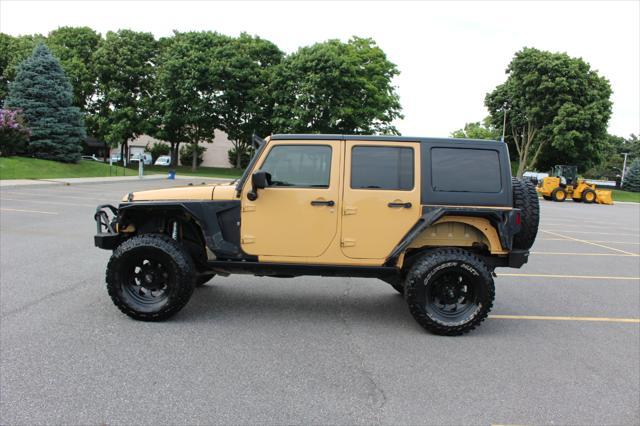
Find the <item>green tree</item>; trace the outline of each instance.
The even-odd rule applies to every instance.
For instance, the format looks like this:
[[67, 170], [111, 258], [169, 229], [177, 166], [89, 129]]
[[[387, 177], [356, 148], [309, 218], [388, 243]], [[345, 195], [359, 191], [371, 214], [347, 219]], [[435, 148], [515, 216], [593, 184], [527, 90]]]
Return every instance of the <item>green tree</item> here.
[[582, 58], [573, 58], [564, 53], [553, 53], [530, 48], [525, 48], [517, 53], [506, 70], [507, 80], [486, 96], [485, 104], [489, 110], [492, 124], [496, 127], [502, 129], [505, 105], [507, 109], [507, 133], [511, 142], [515, 145], [519, 161], [517, 175], [521, 176], [523, 172], [537, 164], [543, 168], [558, 162], [577, 165], [583, 170], [600, 161], [600, 149], [606, 139], [607, 124], [611, 114], [611, 89], [608, 81], [591, 68]]
[[18, 65], [31, 55], [35, 47], [39, 42], [43, 42], [45, 39], [41, 34], [31, 35], [26, 35], [14, 37], [6, 34], [0, 33], [0, 104], [5, 100], [8, 94], [8, 83], [14, 79], [16, 75]]
[[640, 192], [640, 158], [636, 158], [631, 165], [627, 171], [623, 185], [623, 189], [628, 190], [634, 192]]
[[397, 134], [397, 129], [392, 125], [395, 119], [402, 118], [399, 98], [391, 81], [399, 72], [373, 40], [354, 37], [347, 44], [335, 39], [300, 49], [295, 53], [285, 58], [276, 71], [272, 90], [276, 99], [273, 121], [274, 129], [280, 132], [333, 133], [358, 134], [374, 133]]
[[101, 41], [101, 36], [89, 27], [61, 27], [49, 33], [46, 43], [53, 53], [60, 61], [62, 66], [70, 80], [74, 91], [74, 104], [84, 111], [96, 92], [96, 69], [93, 56]]
[[490, 118], [488, 116], [482, 123], [478, 122], [466, 123], [464, 127], [451, 133], [451, 136], [455, 138], [476, 139], [486, 139], [497, 140], [501, 138], [501, 134], [499, 130], [494, 127], [490, 122]]
[[214, 72], [224, 84], [219, 100], [219, 110], [222, 129], [225, 130], [234, 147], [229, 150], [230, 161], [237, 168], [242, 167], [242, 158], [248, 156], [252, 145], [252, 134], [267, 135], [272, 133], [271, 117], [273, 113], [274, 101], [270, 88], [273, 77], [273, 70], [282, 60], [284, 54], [277, 46], [266, 40], [243, 33], [238, 38], [230, 40], [218, 49], [213, 64]]
[[[203, 155], [206, 148], [203, 146], [196, 144], [190, 144], [183, 146], [180, 150], [180, 161], [182, 165], [193, 164], [194, 160], [197, 164], [197, 166], [201, 165], [203, 161]], [[195, 160], [193, 155], [194, 147], [197, 153]]]
[[622, 148], [625, 143], [625, 139], [618, 136], [608, 134], [606, 139], [600, 148], [601, 152], [601, 161], [589, 169], [584, 174], [585, 176], [593, 178], [614, 179], [618, 176], [621, 176], [623, 163]]
[[155, 86], [155, 67], [158, 51], [158, 43], [151, 33], [137, 32], [129, 30], [120, 30], [116, 32], [109, 32], [94, 54], [94, 64], [97, 77], [96, 95], [93, 102], [92, 113], [88, 118], [88, 125], [93, 134], [113, 147], [120, 145], [123, 158], [128, 158], [127, 142], [131, 139], [151, 131], [153, 127], [150, 121], [153, 113], [152, 104]]
[[[157, 94], [155, 105], [157, 112], [157, 129], [155, 136], [170, 143], [172, 148], [172, 166], [177, 165], [177, 154], [180, 143], [188, 143], [196, 147], [200, 142], [213, 143], [215, 129], [221, 127], [220, 104], [225, 82], [221, 78], [220, 66], [217, 62], [221, 48], [230, 41], [229, 37], [212, 32], [190, 32], [182, 33], [176, 32], [172, 38], [161, 40], [162, 50], [160, 57], [156, 90]], [[192, 169], [196, 170], [198, 163], [192, 155]]]
[[45, 45], [41, 43], [36, 46], [31, 56], [20, 65], [15, 79], [9, 85], [9, 93], [5, 103], [7, 107], [22, 110], [32, 134], [28, 145], [28, 152], [39, 158], [68, 162], [75, 162], [79, 160], [85, 133], [84, 124], [79, 109], [73, 105], [73, 95], [72, 88], [59, 62], [51, 53]]

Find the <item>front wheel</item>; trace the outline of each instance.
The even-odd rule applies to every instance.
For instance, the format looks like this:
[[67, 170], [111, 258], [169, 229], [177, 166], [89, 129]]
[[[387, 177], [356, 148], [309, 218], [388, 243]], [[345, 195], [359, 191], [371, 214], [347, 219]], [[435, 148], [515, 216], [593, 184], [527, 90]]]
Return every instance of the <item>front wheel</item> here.
[[559, 202], [563, 202], [566, 200], [567, 194], [562, 188], [557, 188], [552, 191], [552, 192], [551, 196], [553, 200], [554, 201]]
[[582, 194], [582, 198], [586, 204], [590, 204], [595, 202], [596, 200], [596, 193], [594, 190], [590, 189], [585, 189]]
[[193, 292], [195, 284], [195, 268], [190, 255], [175, 241], [165, 235], [157, 234], [145, 234], [132, 237], [120, 245], [111, 256], [107, 268], [106, 279], [108, 292], [113, 302], [123, 313], [137, 320], [150, 321], [157, 321], [165, 319], [173, 315], [185, 306]]
[[492, 307], [495, 293], [494, 283], [490, 272], [482, 260], [468, 251], [456, 248], [446, 248], [428, 252], [415, 262], [408, 275], [405, 287], [405, 296], [414, 319], [425, 329], [436, 334], [452, 336], [466, 333], [472, 330], [486, 318]]

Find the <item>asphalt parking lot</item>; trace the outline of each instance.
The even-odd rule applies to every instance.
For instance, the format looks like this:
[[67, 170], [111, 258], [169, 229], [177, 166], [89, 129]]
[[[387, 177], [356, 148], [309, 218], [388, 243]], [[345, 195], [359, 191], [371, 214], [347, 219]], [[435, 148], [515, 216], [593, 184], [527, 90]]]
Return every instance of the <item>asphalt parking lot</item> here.
[[428, 334], [415, 323], [402, 298], [387, 284], [373, 279], [308, 277], [285, 279], [234, 276], [214, 279], [208, 286], [197, 289], [187, 308], [165, 323], [140, 323], [125, 317], [112, 305], [104, 287], [104, 271], [110, 253], [93, 247], [95, 205], [106, 202], [116, 203], [127, 191], [186, 183], [148, 182], [5, 188], [0, 191], [0, 424], [328, 424], [629, 424], [640, 425], [640, 205], [629, 204], [609, 206], [542, 202], [541, 231], [528, 264], [520, 270], [498, 269], [493, 317], [467, 336], [451, 338]]

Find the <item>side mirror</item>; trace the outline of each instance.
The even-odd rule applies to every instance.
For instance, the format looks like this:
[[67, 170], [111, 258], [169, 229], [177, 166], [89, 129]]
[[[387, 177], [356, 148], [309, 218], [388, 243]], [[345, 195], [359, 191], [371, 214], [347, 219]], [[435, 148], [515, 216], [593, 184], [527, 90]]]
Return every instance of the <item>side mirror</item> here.
[[267, 172], [260, 170], [256, 170], [252, 175], [252, 190], [246, 194], [250, 201], [255, 201], [258, 197], [258, 189], [263, 189], [267, 187], [271, 184], [271, 175]]

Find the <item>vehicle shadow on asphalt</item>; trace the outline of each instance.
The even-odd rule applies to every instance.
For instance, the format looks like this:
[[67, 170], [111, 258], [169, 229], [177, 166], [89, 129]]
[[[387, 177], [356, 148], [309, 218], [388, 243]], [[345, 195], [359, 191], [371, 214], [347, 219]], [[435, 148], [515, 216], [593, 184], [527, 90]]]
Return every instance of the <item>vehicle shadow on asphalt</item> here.
[[291, 321], [330, 321], [345, 317], [352, 321], [363, 321], [369, 323], [382, 323], [395, 326], [406, 326], [406, 322], [413, 321], [403, 297], [390, 288], [377, 291], [364, 297], [352, 294], [345, 294], [344, 288], [337, 285], [331, 289], [324, 285], [322, 289], [314, 289], [299, 283], [295, 285], [267, 283], [257, 291], [255, 286], [227, 283], [222, 285], [213, 283], [196, 289], [188, 305], [171, 321], [223, 320], [229, 318], [250, 318], [255, 320], [284, 322]]
[[[216, 283], [215, 278], [210, 284], [196, 289], [188, 305], [177, 315], [171, 319], [172, 322], [187, 323], [206, 323], [215, 322], [220, 324], [234, 322], [241, 324], [256, 323], [263, 325], [277, 325], [293, 324], [297, 326], [338, 323], [347, 323], [359, 327], [376, 328], [381, 332], [388, 329], [401, 330], [408, 334], [428, 335], [438, 337], [422, 329], [413, 319], [403, 297], [384, 283], [380, 283], [380, 287], [354, 288], [345, 292], [344, 286], [338, 285], [333, 286], [325, 285], [321, 288], [313, 288], [303, 283], [265, 283], [262, 287], [249, 286], [239, 283]], [[483, 335], [499, 332], [497, 327], [487, 327], [486, 321], [484, 325], [473, 332], [475, 334], [482, 330]]]

